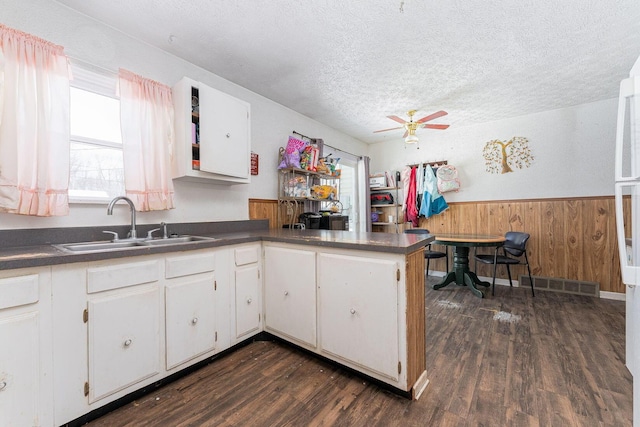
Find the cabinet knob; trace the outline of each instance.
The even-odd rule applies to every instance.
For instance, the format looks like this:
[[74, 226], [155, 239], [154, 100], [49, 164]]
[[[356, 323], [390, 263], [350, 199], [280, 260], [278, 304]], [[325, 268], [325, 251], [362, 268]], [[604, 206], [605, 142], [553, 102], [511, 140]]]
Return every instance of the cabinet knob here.
[[132, 343], [132, 340], [130, 339], [128, 339], [124, 341], [124, 345], [125, 347], [129, 347]]
[[198, 320], [198, 318], [196, 317], [194, 318], [193, 318], [191, 322], [193, 325], [197, 324]]
[[227, 133], [226, 136], [228, 138], [230, 138], [230, 133]]
[[5, 390], [7, 386], [7, 382], [6, 381], [2, 381], [1, 383], [0, 381], [0, 391], [1, 391]]
[[252, 300], [253, 299], [249, 298], [247, 300], [247, 304], [251, 304]]
[[286, 296], [289, 294], [288, 291], [285, 291], [284, 294]]
[[350, 312], [352, 315], [356, 313], [356, 310], [352, 308], [350, 311]]

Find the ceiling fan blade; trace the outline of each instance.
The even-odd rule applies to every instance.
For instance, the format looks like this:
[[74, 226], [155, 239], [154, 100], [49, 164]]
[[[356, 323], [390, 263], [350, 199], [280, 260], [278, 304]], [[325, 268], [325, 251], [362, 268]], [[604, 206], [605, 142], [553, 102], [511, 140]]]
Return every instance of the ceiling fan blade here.
[[394, 127], [396, 128], [391, 128], [379, 130], [373, 132], [373, 133], [377, 133], [382, 132], [393, 130], [401, 129], [404, 127]]
[[426, 124], [421, 126], [421, 127], [431, 129], [437, 129], [442, 130], [446, 129], [451, 125], [439, 124]]
[[403, 124], [407, 123], [406, 120], [403, 119], [397, 116], [393, 115], [389, 116], [387, 116], [388, 118], [400, 123]]
[[417, 123], [424, 123], [431, 120], [444, 116], [448, 114], [446, 111], [441, 111], [443, 110], [439, 111], [430, 115], [426, 116], [421, 119], [418, 120]]
[[402, 138], [406, 138], [408, 136], [409, 132], [408, 129], [404, 134]]

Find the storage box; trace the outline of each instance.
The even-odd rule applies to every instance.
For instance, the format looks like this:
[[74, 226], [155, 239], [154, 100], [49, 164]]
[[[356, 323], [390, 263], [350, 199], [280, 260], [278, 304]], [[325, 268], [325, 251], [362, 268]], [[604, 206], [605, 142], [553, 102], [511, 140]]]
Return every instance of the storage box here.
[[370, 185], [369, 183], [370, 188], [377, 188], [386, 187], [386, 177], [384, 176], [373, 176], [371, 177], [370, 178]]

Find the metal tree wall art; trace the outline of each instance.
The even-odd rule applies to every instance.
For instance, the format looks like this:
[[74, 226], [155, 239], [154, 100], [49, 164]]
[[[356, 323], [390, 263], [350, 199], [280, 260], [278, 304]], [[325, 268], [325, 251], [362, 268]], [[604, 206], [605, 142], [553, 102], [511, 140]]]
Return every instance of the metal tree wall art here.
[[483, 155], [487, 172], [496, 173], [500, 170], [499, 165], [501, 166], [501, 173], [513, 172], [512, 166], [519, 169], [529, 167], [534, 159], [529, 147], [527, 138], [523, 137], [514, 137], [508, 141], [494, 140], [487, 142], [483, 150]]

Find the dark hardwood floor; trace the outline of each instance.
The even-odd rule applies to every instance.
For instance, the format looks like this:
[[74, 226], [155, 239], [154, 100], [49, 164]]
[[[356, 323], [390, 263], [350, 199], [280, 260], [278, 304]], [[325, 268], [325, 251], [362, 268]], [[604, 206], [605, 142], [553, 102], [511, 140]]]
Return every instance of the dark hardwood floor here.
[[287, 345], [276, 342], [255, 342], [189, 375], [90, 423], [91, 427], [116, 426], [492, 426], [632, 426], [632, 378], [624, 364], [624, 302], [539, 291], [534, 299], [527, 288], [496, 287], [496, 297], [476, 298], [466, 289], [451, 285], [436, 292], [427, 286], [426, 302], [427, 324], [427, 367], [430, 384], [419, 401], [411, 401], [393, 394], [357, 376]]

